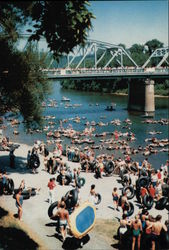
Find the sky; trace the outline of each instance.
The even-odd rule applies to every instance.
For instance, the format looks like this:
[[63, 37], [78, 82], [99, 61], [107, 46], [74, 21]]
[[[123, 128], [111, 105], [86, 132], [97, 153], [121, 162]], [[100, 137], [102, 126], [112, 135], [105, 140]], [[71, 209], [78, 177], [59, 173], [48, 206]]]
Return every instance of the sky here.
[[[115, 44], [123, 43], [128, 48], [135, 43], [144, 44], [148, 41], [156, 38], [160, 41], [164, 43], [165, 46], [168, 46], [168, 0], [157, 0], [151, 1], [147, 0], [143, 1], [135, 1], [137, 0], [129, 1], [112, 1], [102, 1], [90, 1], [90, 7], [88, 7], [96, 17], [96, 19], [92, 19], [92, 24], [93, 26], [92, 31], [89, 32], [89, 38], [101, 41], [110, 43]], [[46, 49], [46, 43], [42, 40], [40, 47]], [[22, 40], [20, 44], [20, 48], [24, 47], [26, 41]]]
[[163, 0], [159, 1], [153, 0], [155, 1], [90, 1], [91, 6], [89, 8], [96, 17], [96, 19], [92, 21], [93, 26], [93, 30], [89, 32], [89, 37], [92, 39], [98, 40], [115, 44], [123, 43], [128, 47], [135, 43], [144, 44], [148, 41], [156, 38], [165, 44], [165, 46], [168, 46], [168, 0]]

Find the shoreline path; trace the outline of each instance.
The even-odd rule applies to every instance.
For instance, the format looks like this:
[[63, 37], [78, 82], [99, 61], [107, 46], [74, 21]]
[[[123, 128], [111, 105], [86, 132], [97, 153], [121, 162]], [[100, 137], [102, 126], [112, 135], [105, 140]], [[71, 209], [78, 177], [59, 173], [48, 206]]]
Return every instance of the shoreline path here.
[[[32, 187], [41, 188], [38, 194], [28, 200], [25, 200], [23, 206], [23, 222], [28, 225], [32, 231], [36, 232], [48, 250], [58, 249], [62, 249], [62, 242], [56, 237], [55, 222], [50, 220], [47, 213], [49, 205], [47, 201], [48, 197], [48, 189], [47, 184], [50, 177], [56, 177], [56, 175], [52, 175], [44, 171], [43, 158], [40, 154], [41, 165], [38, 169], [39, 174], [32, 174], [26, 166], [27, 151], [32, 149], [32, 147], [21, 143], [19, 148], [15, 150], [16, 162], [16, 168], [12, 170], [9, 166], [9, 152], [5, 151], [0, 151], [0, 164], [1, 168], [5, 168], [10, 178], [12, 178], [15, 184], [15, 188], [18, 188], [22, 179], [24, 179], [27, 187]], [[119, 195], [123, 186], [117, 181], [119, 176], [103, 177], [103, 179], [95, 179], [93, 173], [86, 173], [82, 172], [80, 177], [84, 177], [86, 181], [85, 185], [80, 190], [80, 194], [82, 202], [88, 200], [91, 184], [96, 184], [96, 192], [100, 193], [102, 197], [102, 202], [98, 206], [96, 212], [96, 219], [111, 219], [113, 224], [113, 219], [118, 221], [121, 217], [122, 213], [112, 209], [113, 205], [112, 196], [112, 191], [114, 187], [119, 188]], [[113, 247], [104, 239], [102, 235], [95, 234], [94, 230], [89, 233], [90, 239], [83, 247], [83, 249], [113, 249]], [[17, 213], [17, 209], [15, 205], [15, 201], [12, 196], [4, 195], [0, 197], [0, 204], [14, 214]], [[59, 200], [67, 191], [73, 188], [71, 185], [67, 186], [61, 186], [56, 182], [55, 200]], [[66, 157], [62, 156], [63, 162], [66, 162], [71, 169], [80, 167], [80, 163], [69, 162]], [[163, 221], [168, 220], [168, 214], [166, 208], [163, 212]], [[150, 213], [155, 216], [160, 212], [152, 207]], [[135, 203], [135, 210], [134, 214], [138, 213], [139, 209]], [[132, 201], [132, 203], [135, 199], [135, 196]], [[113, 232], [112, 237], [113, 239]]]

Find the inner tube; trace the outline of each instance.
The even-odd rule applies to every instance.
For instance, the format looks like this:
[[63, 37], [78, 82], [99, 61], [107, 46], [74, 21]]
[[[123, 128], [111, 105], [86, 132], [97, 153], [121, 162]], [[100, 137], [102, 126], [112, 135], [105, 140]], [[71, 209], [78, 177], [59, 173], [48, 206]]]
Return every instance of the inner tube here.
[[[120, 239], [120, 235], [124, 235], [123, 236], [125, 235], [127, 231], [127, 228], [124, 228], [124, 226], [119, 226], [119, 228], [117, 230], [117, 235], [118, 239]], [[120, 233], [120, 231], [123, 227], [123, 230], [126, 230], [126, 232], [122, 233], [124, 234]]]
[[150, 195], [145, 195], [143, 199], [143, 204], [145, 205], [147, 209], [151, 209], [154, 203], [153, 197], [149, 196]]
[[9, 179], [7, 189], [8, 194], [12, 194], [14, 190], [14, 184], [13, 179]]
[[155, 209], [156, 208], [158, 210], [163, 210], [166, 206], [168, 199], [167, 197], [163, 197], [159, 199], [156, 203]]
[[44, 151], [44, 155], [46, 158], [49, 154], [49, 151], [45, 146]]
[[[36, 191], [35, 188], [27, 188], [29, 189], [24, 189], [21, 194], [24, 196], [24, 195], [35, 196], [36, 195]], [[14, 189], [14, 194], [17, 194], [19, 189]]]
[[96, 205], [100, 204], [102, 199], [101, 195], [98, 193], [96, 194], [96, 198], [95, 205]]
[[72, 180], [72, 177], [70, 175], [66, 175], [65, 178], [65, 185], [69, 185]]
[[58, 175], [56, 180], [58, 180], [56, 181], [60, 183], [58, 184], [62, 184], [62, 176], [60, 174]]
[[[72, 180], [72, 177], [69, 175], [65, 175], [65, 179], [64, 183], [65, 185], [69, 185]], [[62, 178], [63, 178], [61, 174], [60, 173], [57, 177], [57, 183], [58, 181], [61, 186], [62, 184]]]
[[138, 183], [139, 187], [147, 187], [149, 184], [149, 178], [147, 177], [142, 176], [142, 178], [141, 176], [138, 180]]
[[80, 189], [83, 185], [84, 187], [85, 182], [85, 178], [78, 178], [77, 183], [77, 185]]
[[136, 167], [135, 166], [131, 166], [130, 169], [135, 172], [137, 172], [138, 171]]
[[122, 193], [124, 196], [124, 193], [127, 193], [127, 197], [129, 201], [131, 199], [135, 196], [135, 192], [133, 186], [127, 186], [123, 188]]
[[140, 190], [141, 189], [136, 189], [136, 196], [138, 203], [141, 203]]
[[167, 203], [165, 208], [169, 211], [169, 202], [168, 205]]
[[134, 212], [134, 207], [133, 203], [129, 202], [129, 208], [127, 212], [127, 216], [131, 216]]
[[32, 156], [31, 154], [30, 163], [30, 167], [33, 168], [38, 168], [40, 165], [40, 161], [38, 156], [34, 154]]
[[169, 199], [169, 185], [165, 184], [166, 185], [162, 185], [162, 195], [168, 197]]
[[[49, 206], [48, 211], [48, 216], [50, 217], [54, 215], [54, 209], [58, 207], [58, 201], [57, 201], [53, 203]], [[57, 217], [51, 218], [53, 220], [58, 220], [58, 215]]]
[[128, 173], [127, 169], [122, 169], [124, 170], [120, 170], [120, 176], [122, 180], [123, 178], [123, 176]]
[[131, 178], [129, 177], [128, 179], [128, 177], [124, 175], [124, 176], [122, 180], [122, 185], [124, 186], [128, 184], [129, 185], [131, 185]]
[[29, 188], [27, 189], [22, 191], [22, 195], [26, 195], [29, 194], [29, 196], [35, 196], [36, 195], [36, 191], [35, 188]]
[[72, 190], [67, 192], [65, 196], [65, 200], [66, 208], [68, 208], [68, 209], [73, 207], [77, 204], [78, 198], [78, 193], [77, 189], [72, 189]]
[[114, 165], [113, 161], [109, 161], [105, 167], [104, 169], [107, 174], [111, 174], [112, 173], [114, 169]]
[[[21, 194], [23, 198], [23, 200], [26, 200], [30, 198], [31, 194], [27, 191], [26, 191]], [[13, 196], [14, 199], [16, 199], [16, 196], [17, 192], [15, 192]]]

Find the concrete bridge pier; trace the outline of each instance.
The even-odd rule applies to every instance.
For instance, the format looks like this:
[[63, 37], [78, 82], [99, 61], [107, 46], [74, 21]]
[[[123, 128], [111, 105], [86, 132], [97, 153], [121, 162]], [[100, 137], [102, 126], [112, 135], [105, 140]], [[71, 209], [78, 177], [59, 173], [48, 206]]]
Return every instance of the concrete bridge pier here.
[[130, 82], [128, 85], [128, 110], [132, 110], [144, 112], [149, 114], [147, 115], [153, 115], [155, 110], [154, 91], [154, 81], [148, 78], [149, 79], [143, 80], [135, 80], [137, 81], [136, 83], [134, 79], [130, 81]]

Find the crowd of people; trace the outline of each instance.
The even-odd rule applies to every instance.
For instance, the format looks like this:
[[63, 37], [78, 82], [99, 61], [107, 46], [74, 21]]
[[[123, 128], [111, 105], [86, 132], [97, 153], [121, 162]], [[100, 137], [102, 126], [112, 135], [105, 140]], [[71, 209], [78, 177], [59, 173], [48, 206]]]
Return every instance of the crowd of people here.
[[[57, 174], [57, 177], [51, 177], [47, 185], [49, 192], [48, 204], [53, 204], [54, 200], [54, 194], [56, 187], [56, 180], [63, 186], [67, 184], [67, 176], [71, 177], [70, 181], [74, 187], [78, 192], [80, 201], [79, 181], [81, 171], [87, 173], [89, 172], [94, 173], [95, 178], [102, 178], [114, 174], [118, 174], [121, 178], [121, 182], [124, 187], [128, 186], [132, 186], [134, 190], [139, 191], [140, 203], [140, 212], [132, 218], [128, 215], [128, 208], [130, 205], [128, 199], [128, 192], [124, 191], [121, 195], [117, 187], [114, 187], [112, 193], [112, 205], [121, 215], [119, 234], [120, 244], [121, 249], [124, 249], [126, 236], [130, 239], [132, 238], [132, 245], [130, 249], [134, 250], [137, 243], [137, 249], [150, 249], [154, 250], [162, 246], [160, 235], [163, 230], [167, 232], [169, 223], [167, 220], [164, 225], [161, 221], [161, 215], [154, 216], [150, 214], [145, 204], [144, 199], [146, 195], [151, 196], [154, 201], [160, 200], [164, 195], [162, 186], [169, 187], [169, 161], [167, 160], [165, 165], [156, 170], [153, 168], [146, 157], [141, 163], [132, 160], [131, 156], [127, 154], [124, 159], [119, 158], [115, 158], [114, 154], [109, 155], [103, 154], [96, 156], [94, 150], [89, 147], [85, 150], [68, 146], [63, 150], [61, 143], [57, 143], [53, 151], [54, 152], [49, 152], [47, 146], [43, 143], [36, 141], [32, 149], [28, 151], [27, 158], [27, 167], [34, 173], [38, 173], [38, 169], [41, 163], [39, 154], [42, 155], [44, 170], [51, 175]], [[66, 229], [69, 224], [69, 215], [72, 211], [72, 208], [68, 210], [64, 199], [59, 202], [57, 213], [54, 216], [59, 216], [59, 226], [63, 241], [66, 237]], [[18, 218], [22, 219], [22, 213], [23, 197], [22, 193], [25, 188], [25, 183], [22, 181], [16, 193], [16, 206], [18, 210]], [[89, 193], [89, 202], [95, 205], [98, 199], [94, 184], [93, 184]], [[64, 160], [64, 156], [66, 156], [68, 161], [74, 161], [79, 162], [80, 167], [70, 170], [69, 166]], [[7, 173], [5, 172], [0, 173], [0, 178], [3, 188], [3, 193], [5, 193], [5, 184], [8, 177]], [[143, 185], [138, 187], [138, 180], [142, 177], [148, 178], [148, 185]], [[74, 207], [74, 209], [79, 202], [78, 201]]]
[[128, 219], [127, 214], [123, 213], [122, 218], [120, 221], [120, 226], [118, 231], [119, 235], [120, 250], [121, 249], [130, 249], [134, 250], [136, 246], [136, 242], [137, 244], [137, 248], [138, 250], [143, 249], [149, 250], [162, 249], [168, 249], [168, 241], [165, 237], [165, 232], [168, 232], [169, 228], [169, 220], [166, 220], [164, 224], [161, 221], [162, 217], [160, 214], [154, 217], [146, 210], [142, 209], [144, 210], [140, 210], [138, 214], [133, 218], [129, 218]]

